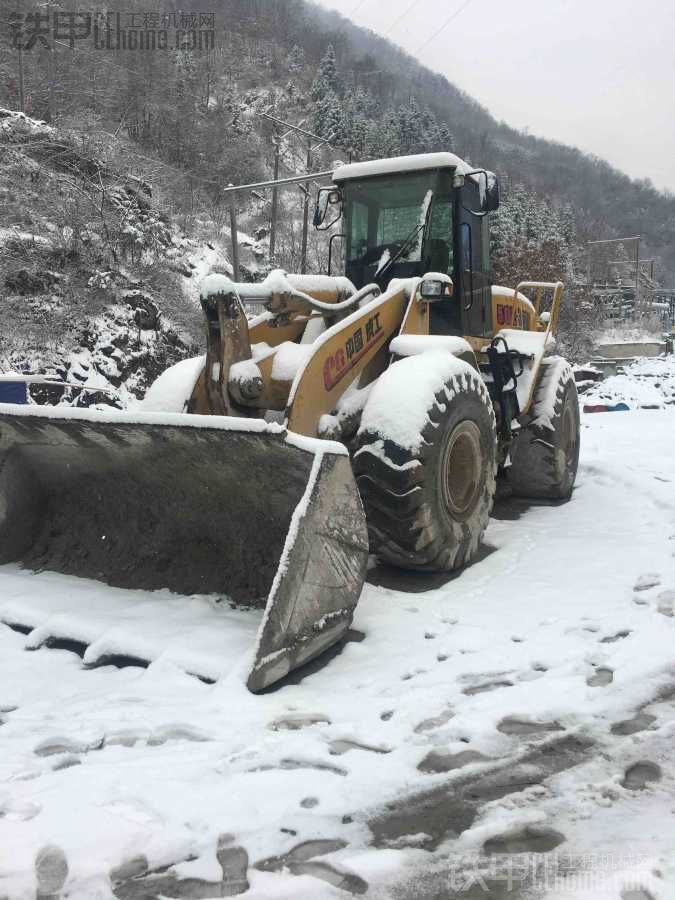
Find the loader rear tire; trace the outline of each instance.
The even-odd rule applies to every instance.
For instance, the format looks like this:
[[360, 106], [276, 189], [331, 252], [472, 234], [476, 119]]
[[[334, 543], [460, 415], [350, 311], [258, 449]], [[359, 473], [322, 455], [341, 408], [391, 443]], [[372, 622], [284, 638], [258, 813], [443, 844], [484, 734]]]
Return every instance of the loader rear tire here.
[[[429, 391], [426, 422], [419, 434], [419, 445], [415, 450], [402, 447], [396, 440], [396, 423], [392, 423], [390, 434], [360, 429], [353, 461], [355, 474], [366, 513], [371, 551], [381, 560], [402, 568], [429, 571], [451, 571], [468, 563], [475, 555], [488, 522], [494, 499], [496, 480], [496, 437], [494, 412], [487, 390], [478, 372], [467, 363], [457, 360], [456, 372]], [[378, 404], [387, 399], [379, 391]]]
[[577, 390], [571, 366], [561, 357], [549, 357], [542, 361], [531, 414], [528, 421], [516, 435], [510, 452], [511, 464], [507, 469], [507, 477], [515, 496], [539, 499], [568, 499], [572, 492], [578, 465], [580, 441], [580, 420]]

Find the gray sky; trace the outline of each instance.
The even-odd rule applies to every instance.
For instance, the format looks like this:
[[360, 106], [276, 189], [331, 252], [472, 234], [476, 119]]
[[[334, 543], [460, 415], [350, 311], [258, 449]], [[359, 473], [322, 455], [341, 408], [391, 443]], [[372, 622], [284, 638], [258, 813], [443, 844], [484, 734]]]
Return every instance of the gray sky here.
[[[323, 6], [335, 9], [355, 22], [389, 38], [482, 103], [497, 119], [536, 135], [568, 143], [604, 158], [633, 177], [650, 178], [656, 187], [675, 191], [675, 2], [669, 0], [451, 0], [317, 0]], [[453, 15], [452, 21], [441, 31], [441, 25]]]

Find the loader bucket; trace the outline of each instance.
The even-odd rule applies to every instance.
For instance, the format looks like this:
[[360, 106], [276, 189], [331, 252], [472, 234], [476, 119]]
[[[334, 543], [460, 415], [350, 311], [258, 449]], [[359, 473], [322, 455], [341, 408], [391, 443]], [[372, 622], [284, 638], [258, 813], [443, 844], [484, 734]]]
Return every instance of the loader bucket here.
[[[162, 413], [135, 414], [0, 404], [0, 564], [17, 563], [31, 570], [47, 570], [103, 581], [112, 586], [153, 591], [164, 588], [183, 594], [217, 594], [231, 602], [212, 605], [224, 611], [209, 630], [228, 627], [232, 604], [262, 611], [254, 647], [248, 658], [247, 685], [252, 692], [261, 690], [336, 642], [348, 628], [365, 579], [368, 545], [364, 515], [346, 451], [342, 445], [304, 438], [258, 420]], [[41, 621], [35, 608], [27, 616], [31, 628]]]

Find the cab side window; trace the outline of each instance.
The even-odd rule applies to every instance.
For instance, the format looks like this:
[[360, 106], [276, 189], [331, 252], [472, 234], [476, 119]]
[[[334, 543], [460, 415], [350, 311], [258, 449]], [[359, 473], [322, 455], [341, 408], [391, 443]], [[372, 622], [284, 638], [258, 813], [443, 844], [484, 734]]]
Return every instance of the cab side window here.
[[349, 253], [349, 259], [359, 258], [365, 252], [368, 242], [368, 208], [366, 204], [356, 200], [352, 204], [350, 230]]
[[453, 272], [453, 238], [452, 215], [452, 201], [440, 200], [433, 203], [430, 220], [428, 243], [428, 271], [442, 272], [452, 276]]

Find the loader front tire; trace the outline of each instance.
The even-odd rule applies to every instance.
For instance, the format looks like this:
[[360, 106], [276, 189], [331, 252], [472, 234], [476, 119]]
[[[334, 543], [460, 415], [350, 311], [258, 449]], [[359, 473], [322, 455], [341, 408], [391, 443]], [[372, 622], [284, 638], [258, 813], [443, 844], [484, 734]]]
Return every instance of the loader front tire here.
[[[429, 571], [451, 571], [468, 563], [476, 554], [493, 505], [496, 481], [496, 434], [493, 408], [483, 381], [478, 372], [467, 363], [455, 359], [454, 373], [430, 390], [426, 407], [426, 423], [420, 431], [418, 447], [411, 449], [397, 442], [397, 428], [394, 420], [389, 434], [384, 430], [373, 431], [362, 425], [357, 438], [354, 469], [366, 513], [371, 551], [382, 561], [402, 568]], [[378, 390], [377, 403], [386, 402], [386, 391]]]
[[580, 421], [577, 391], [572, 368], [562, 357], [547, 357], [542, 362], [531, 413], [516, 436], [510, 451], [511, 464], [506, 470], [509, 483], [515, 496], [538, 499], [568, 499], [572, 492], [578, 465], [580, 441]]

